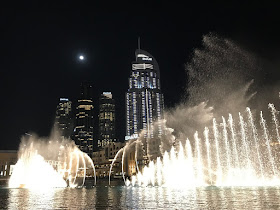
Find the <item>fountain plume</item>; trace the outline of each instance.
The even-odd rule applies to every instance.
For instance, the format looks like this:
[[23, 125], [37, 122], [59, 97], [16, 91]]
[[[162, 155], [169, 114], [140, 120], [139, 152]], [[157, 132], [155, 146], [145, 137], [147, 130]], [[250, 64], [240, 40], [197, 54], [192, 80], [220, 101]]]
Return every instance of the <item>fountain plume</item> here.
[[[56, 133], [49, 138], [39, 138], [35, 135], [24, 137], [20, 145], [18, 162], [16, 163], [14, 171], [9, 181], [9, 187], [16, 188], [20, 187], [29, 188], [36, 188], [71, 187], [83, 186], [85, 183], [85, 179], [87, 175], [95, 177], [95, 167], [90, 157], [86, 154], [80, 151], [74, 143], [75, 142], [63, 138]], [[83, 181], [79, 182], [80, 178]], [[95, 179], [95, 185], [96, 183], [96, 177]]]

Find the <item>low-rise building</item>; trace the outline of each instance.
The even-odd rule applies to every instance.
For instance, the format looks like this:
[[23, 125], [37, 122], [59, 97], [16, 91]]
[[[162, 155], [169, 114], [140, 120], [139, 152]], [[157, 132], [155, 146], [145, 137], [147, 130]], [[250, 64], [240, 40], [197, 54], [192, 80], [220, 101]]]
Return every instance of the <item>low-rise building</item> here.
[[[108, 144], [101, 150], [94, 152], [92, 158], [95, 165], [96, 175], [99, 179], [100, 178], [108, 177], [111, 165], [116, 155], [121, 148], [125, 146], [125, 143], [119, 142], [111, 142]], [[122, 174], [122, 162], [121, 164], [122, 157], [122, 153], [120, 153], [116, 159], [112, 168], [111, 175], [113, 177], [120, 177]]]
[[18, 159], [18, 155], [16, 150], [0, 150], [0, 181], [5, 181], [9, 179], [13, 172], [14, 167]]

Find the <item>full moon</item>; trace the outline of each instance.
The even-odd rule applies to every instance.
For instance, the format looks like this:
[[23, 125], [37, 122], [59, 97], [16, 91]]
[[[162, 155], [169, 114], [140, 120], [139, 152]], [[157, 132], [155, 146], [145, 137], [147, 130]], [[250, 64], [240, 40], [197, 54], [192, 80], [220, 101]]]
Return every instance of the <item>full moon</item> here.
[[79, 58], [80, 60], [84, 60], [84, 56], [82, 55], [80, 55]]

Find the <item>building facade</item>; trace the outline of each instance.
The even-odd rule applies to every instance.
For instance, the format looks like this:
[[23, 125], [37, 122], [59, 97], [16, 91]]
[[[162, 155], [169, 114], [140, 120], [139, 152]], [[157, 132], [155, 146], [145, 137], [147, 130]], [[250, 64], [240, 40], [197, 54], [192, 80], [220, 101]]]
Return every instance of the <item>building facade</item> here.
[[76, 120], [74, 132], [74, 137], [76, 145], [78, 146], [81, 151], [86, 153], [91, 157], [92, 157], [92, 153], [94, 150], [94, 144], [93, 140], [94, 134], [94, 113], [93, 98], [92, 85], [88, 83], [82, 83], [81, 86], [81, 93], [76, 110]]
[[72, 103], [69, 99], [65, 98], [60, 98], [59, 103], [57, 106], [56, 110], [55, 125], [56, 128], [60, 133], [63, 137], [68, 138], [72, 135], [73, 131], [72, 107]]
[[0, 150], [0, 186], [3, 185], [5, 185], [6, 186], [9, 179], [13, 172], [13, 170], [18, 159], [18, 154], [16, 150]]
[[126, 140], [138, 138], [140, 131], [144, 132], [144, 138], [151, 138], [160, 137], [162, 133], [161, 124], [156, 122], [163, 120], [163, 112], [164, 100], [162, 92], [161, 94], [160, 77], [160, 72], [158, 64], [154, 57], [149, 53], [143, 50], [139, 49], [135, 51], [136, 61], [132, 63], [132, 69], [130, 73], [129, 82], [129, 88], [126, 94]]
[[112, 96], [112, 92], [103, 92], [100, 97], [99, 102], [99, 121], [98, 142], [98, 147], [99, 149], [103, 147], [111, 142], [115, 142], [116, 141], [115, 130], [115, 102]]
[[[125, 143], [119, 142], [110, 142], [104, 146], [101, 150], [94, 152], [93, 151], [93, 155], [92, 159], [94, 164], [95, 164], [96, 175], [99, 179], [100, 178], [108, 177], [109, 175], [111, 164], [119, 150], [124, 147]], [[122, 153], [119, 153], [119, 154], [114, 163], [111, 173], [112, 177], [119, 176], [122, 174]]]

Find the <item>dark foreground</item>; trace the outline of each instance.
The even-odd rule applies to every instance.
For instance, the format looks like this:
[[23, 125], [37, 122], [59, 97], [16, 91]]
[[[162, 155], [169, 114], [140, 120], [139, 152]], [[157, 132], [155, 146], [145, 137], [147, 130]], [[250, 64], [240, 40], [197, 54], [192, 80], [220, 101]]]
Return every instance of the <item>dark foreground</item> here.
[[63, 189], [41, 190], [16, 189], [0, 188], [0, 209], [243, 209], [280, 209], [280, 188], [226, 188], [208, 187], [192, 189], [173, 189], [161, 187], [131, 187], [119, 186], [109, 187], [104, 185], [91, 188], [72, 189], [68, 188]]

